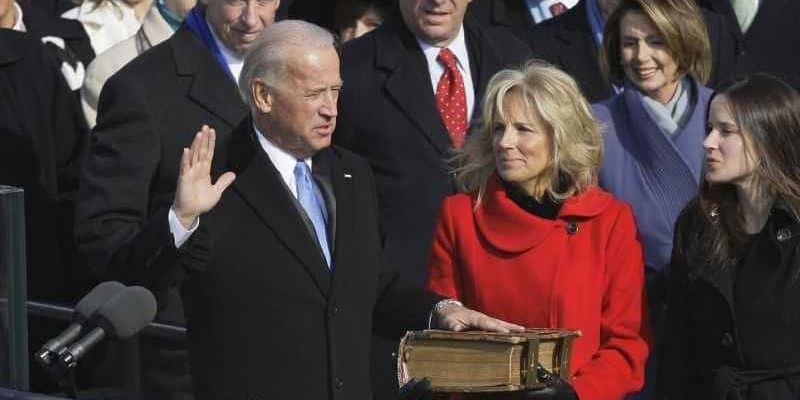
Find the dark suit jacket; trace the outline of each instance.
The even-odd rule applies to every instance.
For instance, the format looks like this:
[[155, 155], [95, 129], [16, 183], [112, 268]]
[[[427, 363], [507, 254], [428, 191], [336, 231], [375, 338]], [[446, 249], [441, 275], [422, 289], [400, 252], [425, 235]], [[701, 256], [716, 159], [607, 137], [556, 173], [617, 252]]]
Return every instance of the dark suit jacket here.
[[[27, 295], [30, 300], [64, 303], [75, 303], [92, 286], [91, 281], [78, 260], [72, 234], [74, 201], [77, 190], [80, 159], [88, 139], [88, 132], [76, 98], [61, 76], [60, 65], [55, 63], [50, 53], [35, 35], [0, 28], [0, 184], [24, 188], [25, 230], [27, 273]], [[63, 322], [30, 316], [28, 342], [31, 349], [36, 349], [63, 329]], [[33, 365], [31, 369], [31, 389], [39, 392], [54, 391], [58, 389], [44, 370]]]
[[588, 20], [586, 2], [582, 1], [563, 14], [543, 22], [530, 31], [527, 38], [529, 44], [537, 56], [557, 66], [575, 78], [588, 100], [594, 102], [608, 98], [615, 94], [610, 84], [604, 77], [600, 69], [598, 58], [601, 50], [596, 43]]
[[[596, 43], [588, 19], [586, 1], [584, 0], [563, 14], [541, 23], [531, 30], [527, 38], [529, 44], [537, 56], [557, 66], [575, 78], [589, 102], [597, 102], [615, 95], [613, 88], [603, 75], [600, 69], [599, 57], [602, 50]], [[707, 85], [712, 86], [717, 84], [720, 66], [719, 64], [721, 48], [720, 43], [723, 38], [722, 21], [718, 15], [710, 12], [704, 12], [712, 53], [712, 74]]]
[[247, 110], [240, 98], [234, 82], [195, 36], [184, 25], [171, 38], [147, 51], [132, 61], [107, 81], [100, 96], [97, 125], [92, 134], [90, 147], [82, 174], [77, 211], [76, 232], [78, 243], [91, 270], [97, 277], [141, 284], [154, 288], [161, 308], [156, 319], [183, 326], [184, 320], [175, 279], [165, 279], [158, 282], [149, 281], [143, 273], [157, 264], [166, 244], [171, 240], [167, 217], [168, 209], [173, 201], [182, 147], [188, 147], [202, 123], [217, 129], [218, 148], [224, 148], [230, 131], [246, 116]]
[[[65, 302], [75, 301], [83, 295], [80, 289], [90, 287], [79, 282], [79, 277], [87, 275], [73, 271], [75, 251], [72, 239], [72, 209], [77, 188], [80, 157], [87, 143], [88, 131], [74, 95], [63, 80], [59, 66], [53, 62], [45, 48], [34, 35], [0, 28], [0, 133], [0, 184], [24, 187], [25, 195], [28, 277], [28, 296], [31, 300]], [[36, 347], [42, 343], [31, 343]]]
[[536, 24], [531, 15], [527, 7], [525, 0], [473, 0], [468, 7], [466, 18], [476, 22], [487, 27], [495, 27], [508, 29], [517, 37], [523, 40], [527, 37], [530, 31]]
[[800, 36], [797, 32], [797, 24], [800, 19], [800, 2], [793, 0], [762, 0], [754, 20], [746, 33], [742, 33], [729, 0], [698, 0], [699, 4], [720, 15], [724, 21], [720, 43], [718, 83], [743, 74], [758, 72], [769, 72], [777, 74], [790, 81], [796, 88], [800, 89], [800, 53], [796, 51], [800, 46]]
[[215, 163], [237, 174], [237, 178], [214, 209], [200, 218], [200, 227], [179, 251], [179, 265], [189, 273], [184, 287], [195, 392], [198, 399], [370, 399], [369, 340], [374, 322], [388, 329], [419, 329], [424, 327], [428, 313], [440, 298], [426, 292], [403, 290], [391, 269], [381, 268], [377, 205], [372, 175], [367, 162], [347, 151], [336, 147], [323, 150], [313, 158], [313, 174], [326, 198], [332, 241], [332, 271], [328, 269], [316, 241], [303, 221], [300, 207], [255, 138], [249, 117], [233, 133], [228, 151]]

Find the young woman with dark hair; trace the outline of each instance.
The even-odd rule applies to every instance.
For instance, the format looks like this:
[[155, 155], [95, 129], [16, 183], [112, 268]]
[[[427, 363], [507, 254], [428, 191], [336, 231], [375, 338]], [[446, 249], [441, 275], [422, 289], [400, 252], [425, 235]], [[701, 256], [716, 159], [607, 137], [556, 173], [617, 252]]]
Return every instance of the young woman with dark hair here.
[[800, 95], [783, 81], [767, 75], [757, 74], [733, 82], [719, 89], [713, 96], [710, 104], [706, 138], [703, 144], [705, 155], [704, 173], [699, 196], [689, 204], [678, 219], [669, 274], [667, 322], [661, 364], [660, 392], [670, 399], [800, 399], [800, 273], [800, 107]]

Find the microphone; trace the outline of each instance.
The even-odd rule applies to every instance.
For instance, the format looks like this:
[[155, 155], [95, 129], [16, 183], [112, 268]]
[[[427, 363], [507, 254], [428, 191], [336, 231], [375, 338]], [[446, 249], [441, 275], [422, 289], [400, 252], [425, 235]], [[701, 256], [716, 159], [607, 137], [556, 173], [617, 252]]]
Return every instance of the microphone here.
[[86, 295], [76, 304], [73, 316], [74, 321], [60, 334], [54, 338], [46, 342], [35, 355], [37, 362], [46, 367], [50, 365], [66, 347], [78, 337], [83, 329], [83, 325], [98, 308], [113, 297], [122, 292], [125, 288], [124, 284], [114, 281], [107, 281], [99, 284]]
[[90, 320], [98, 325], [83, 337], [68, 347], [59, 357], [60, 364], [68, 370], [76, 367], [78, 360], [82, 357], [106, 336], [111, 336], [112, 338], [125, 339], [132, 337], [150, 323], [156, 315], [157, 305], [154, 295], [148, 290], [139, 286], [131, 286], [112, 298], [100, 307]]

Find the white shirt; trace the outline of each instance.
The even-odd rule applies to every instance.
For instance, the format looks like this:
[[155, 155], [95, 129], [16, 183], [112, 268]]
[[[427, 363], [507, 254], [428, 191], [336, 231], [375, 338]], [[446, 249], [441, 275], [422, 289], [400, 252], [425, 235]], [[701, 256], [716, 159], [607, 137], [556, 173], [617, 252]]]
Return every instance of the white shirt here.
[[227, 64], [237, 83], [238, 84], [239, 77], [243, 66], [244, 57], [235, 53], [226, 47], [226, 46], [219, 38], [214, 30], [208, 22], [207, 20], [206, 22], [211, 33]]
[[559, 2], [563, 4], [568, 10], [577, 4], [579, 0], [525, 0], [532, 17], [537, 24], [554, 16], [550, 11], [550, 6]]
[[[253, 128], [259, 143], [276, 169], [289, 190], [296, 199], [297, 197], [297, 189], [294, 171], [297, 162], [297, 158], [280, 148], [262, 134], [254, 124]], [[194, 225], [188, 230], [178, 221], [177, 216], [171, 207], [168, 217], [170, 230], [173, 235], [175, 246], [177, 248], [181, 247], [189, 238], [199, 225], [199, 218], [196, 220]], [[303, 160], [308, 166], [310, 170], [312, 166], [312, 161], [309, 157], [308, 159]]]
[[16, 2], [13, 2], [13, 6], [15, 7], [16, 15], [16, 19], [14, 25], [12, 26], [12, 30], [22, 32], [26, 32], [26, 28], [23, 21], [23, 15], [21, 7]]
[[[296, 199], [297, 197], [297, 188], [294, 170], [297, 163], [297, 158], [280, 148], [262, 134], [257, 127], [253, 126], [259, 143], [269, 158], [272, 163], [278, 171], [285, 184]], [[303, 160], [308, 166], [310, 171], [312, 168], [312, 160], [308, 158]]]
[[[455, 56], [457, 60], [457, 67], [462, 76], [464, 82], [465, 88], [467, 107], [467, 122], [470, 122], [475, 100], [475, 96], [474, 89], [465, 37], [464, 29], [462, 25], [457, 36], [447, 47]], [[427, 63], [433, 91], [435, 96], [438, 83], [445, 71], [444, 66], [436, 59], [442, 48], [433, 46], [417, 38], [419, 45], [425, 56]]]

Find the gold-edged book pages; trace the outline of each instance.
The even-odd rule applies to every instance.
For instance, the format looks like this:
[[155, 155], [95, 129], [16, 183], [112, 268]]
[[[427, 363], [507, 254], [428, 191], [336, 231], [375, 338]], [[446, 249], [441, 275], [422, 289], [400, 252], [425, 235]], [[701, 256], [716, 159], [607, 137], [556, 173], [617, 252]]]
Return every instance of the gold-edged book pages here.
[[556, 329], [529, 329], [523, 332], [505, 334], [479, 331], [455, 332], [438, 330], [408, 331], [400, 343], [398, 354], [398, 381], [401, 386], [414, 378], [428, 378], [431, 382], [431, 389], [436, 392], [458, 393], [481, 392], [500, 392], [540, 388], [546, 386], [537, 373], [537, 366], [544, 369], [545, 373], [559, 376], [565, 379], [569, 376], [569, 365], [573, 339], [580, 335], [579, 331]]

